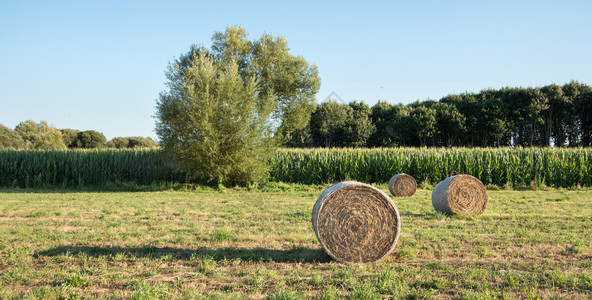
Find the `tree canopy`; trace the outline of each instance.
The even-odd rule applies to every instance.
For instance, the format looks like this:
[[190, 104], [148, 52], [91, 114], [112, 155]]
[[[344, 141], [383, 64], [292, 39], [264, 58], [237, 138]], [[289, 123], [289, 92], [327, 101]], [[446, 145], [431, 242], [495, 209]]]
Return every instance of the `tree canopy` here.
[[0, 149], [31, 150], [54, 150], [77, 149], [113, 148], [122, 149], [149, 148], [155, 148], [159, 147], [158, 143], [148, 137], [117, 137], [107, 142], [105, 136], [100, 132], [93, 130], [59, 129], [49, 126], [46, 121], [41, 121], [37, 123], [31, 120], [27, 120], [18, 124], [14, 130], [0, 124]]
[[246, 185], [264, 182], [268, 176], [267, 160], [274, 142], [282, 141], [307, 125], [310, 114], [315, 106], [315, 96], [320, 84], [316, 66], [311, 66], [301, 57], [290, 54], [286, 38], [266, 34], [256, 41], [247, 40], [247, 31], [241, 27], [229, 27], [223, 32], [213, 33], [211, 50], [193, 45], [190, 51], [171, 63], [166, 74], [168, 90], [161, 93], [157, 101], [156, 130], [163, 145], [196, 180], [203, 180], [213, 184]]
[[[446, 96], [439, 100], [417, 101], [407, 105], [400, 104], [394, 105], [384, 101], [380, 101], [370, 108], [369, 125], [362, 125], [366, 120], [364, 116], [359, 115], [347, 121], [353, 107], [359, 107], [359, 103], [341, 104], [333, 102], [320, 104], [312, 114], [310, 123], [285, 145], [299, 147], [369, 147], [426, 146], [448, 147], [459, 146], [471, 147], [532, 146], [550, 146], [563, 147], [592, 146], [592, 87], [576, 82], [571, 82], [561, 86], [554, 84], [538, 88], [512, 88], [508, 87], [497, 90], [489, 89], [476, 93], [465, 93]], [[372, 134], [366, 139], [358, 137], [365, 137], [369, 130]], [[367, 128], [356, 133], [355, 128]]]
[[25, 143], [20, 134], [9, 128], [1, 124], [0, 125], [0, 149], [21, 149], [25, 147]]
[[263, 96], [274, 98], [277, 102], [273, 112], [273, 118], [279, 123], [278, 134], [288, 135], [294, 130], [303, 128], [315, 106], [315, 96], [320, 86], [317, 67], [308, 63], [303, 57], [293, 55], [289, 51], [287, 38], [280, 36], [275, 36], [271, 34], [264, 34], [260, 39], [252, 41], [247, 40], [247, 31], [241, 27], [228, 27], [225, 32], [216, 32], [213, 36], [212, 55], [220, 60], [234, 59], [238, 62], [239, 70], [242, 77], [254, 76], [258, 84], [259, 91]]
[[212, 37], [212, 44], [211, 49], [207, 49], [202, 46], [192, 46], [188, 52], [175, 61], [181, 73], [192, 61], [193, 54], [198, 53], [213, 57], [216, 61], [234, 61], [237, 65], [240, 78], [254, 78], [258, 94], [274, 101], [271, 119], [275, 127], [274, 136], [279, 142], [285, 142], [295, 131], [305, 127], [316, 104], [315, 96], [320, 87], [320, 80], [318, 73], [317, 66], [309, 64], [303, 57], [291, 54], [286, 37], [266, 33], [257, 40], [249, 40], [247, 31], [239, 26], [232, 26], [221, 32], [215, 32]]
[[41, 121], [37, 125], [36, 121], [28, 120], [18, 124], [14, 130], [20, 135], [24, 142], [24, 148], [27, 149], [54, 150], [63, 150], [67, 148], [62, 139], [62, 133], [55, 128], [48, 125], [46, 121]]
[[94, 130], [88, 130], [84, 131], [78, 132], [76, 140], [75, 148], [91, 149], [96, 148], [101, 148], [105, 147], [106, 138], [103, 134], [98, 132]]
[[115, 137], [105, 144], [110, 148], [123, 149], [156, 148], [160, 146], [152, 139], [148, 137]]

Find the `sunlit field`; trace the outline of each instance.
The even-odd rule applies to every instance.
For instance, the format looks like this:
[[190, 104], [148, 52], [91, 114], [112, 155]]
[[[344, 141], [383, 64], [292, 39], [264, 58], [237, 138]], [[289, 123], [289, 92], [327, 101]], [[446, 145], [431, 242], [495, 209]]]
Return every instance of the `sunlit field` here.
[[[113, 298], [153, 299], [164, 298], [257, 298], [280, 299], [317, 298], [330, 299], [346, 298], [359, 299], [390, 298], [422, 299], [427, 298], [480, 299], [542, 298], [567, 299], [591, 298], [592, 293], [592, 189], [497, 190], [490, 186], [488, 207], [483, 215], [476, 217], [451, 217], [436, 213], [431, 205], [429, 186], [419, 189], [413, 197], [394, 199], [401, 215], [402, 230], [397, 248], [391, 257], [377, 264], [341, 264], [334, 261], [323, 251], [315, 236], [310, 219], [313, 204], [326, 186], [273, 184], [259, 190], [229, 189], [220, 191], [203, 188], [196, 190], [152, 192], [76, 192], [65, 190], [1, 190], [0, 197], [0, 299]], [[387, 186], [379, 185], [386, 193]]]

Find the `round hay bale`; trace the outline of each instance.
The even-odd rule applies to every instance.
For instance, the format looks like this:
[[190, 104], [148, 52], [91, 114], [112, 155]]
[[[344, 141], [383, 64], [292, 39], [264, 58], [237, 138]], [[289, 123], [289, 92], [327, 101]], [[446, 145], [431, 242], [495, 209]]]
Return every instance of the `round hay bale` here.
[[390, 192], [393, 196], [400, 197], [409, 197], [413, 195], [416, 191], [417, 185], [416, 181], [413, 176], [406, 174], [402, 173], [394, 176], [390, 179], [388, 188]]
[[380, 261], [389, 255], [395, 248], [400, 232], [400, 217], [396, 206], [386, 193], [372, 186], [357, 182], [341, 182], [326, 189], [317, 200], [313, 208], [312, 221], [316, 236], [324, 249], [331, 257], [340, 262], [351, 263], [368, 263]]
[[486, 189], [482, 182], [478, 179], [470, 175], [458, 175], [447, 178], [436, 185], [432, 193], [432, 204], [437, 211], [452, 215], [456, 214], [465, 215], [478, 215], [482, 214], [486, 207], [488, 200]]

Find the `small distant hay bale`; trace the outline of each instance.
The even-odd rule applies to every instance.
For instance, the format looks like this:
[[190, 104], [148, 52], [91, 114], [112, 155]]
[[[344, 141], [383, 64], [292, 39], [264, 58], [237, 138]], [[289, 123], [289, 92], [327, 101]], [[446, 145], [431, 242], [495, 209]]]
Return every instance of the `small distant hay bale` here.
[[416, 191], [417, 185], [416, 181], [413, 176], [406, 174], [402, 173], [394, 176], [390, 179], [388, 188], [390, 192], [393, 196], [400, 197], [409, 197], [413, 195]]
[[456, 175], [448, 178], [440, 182], [434, 189], [432, 193], [432, 204], [437, 211], [452, 215], [458, 214], [463, 215], [478, 215], [482, 214], [486, 207], [488, 200], [486, 189], [482, 182], [478, 179], [470, 175]]
[[399, 235], [401, 226], [399, 213], [395, 205], [386, 193], [372, 186], [357, 182], [341, 182], [326, 189], [317, 200], [313, 208], [312, 221], [317, 238], [329, 256], [340, 262], [349, 263], [368, 263], [377, 262], [388, 256], [395, 248]]

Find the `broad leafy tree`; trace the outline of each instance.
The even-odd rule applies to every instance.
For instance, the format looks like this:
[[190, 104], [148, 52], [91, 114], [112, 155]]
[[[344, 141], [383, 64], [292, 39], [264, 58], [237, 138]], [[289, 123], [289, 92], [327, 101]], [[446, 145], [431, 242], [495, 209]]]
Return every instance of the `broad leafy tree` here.
[[102, 133], [92, 130], [82, 131], [78, 132], [76, 139], [73, 143], [75, 146], [72, 148], [81, 148], [86, 149], [101, 148], [105, 147], [106, 137]]
[[563, 86], [563, 93], [566, 98], [566, 102], [571, 103], [566, 110], [569, 118], [565, 120], [564, 128], [567, 139], [567, 143], [570, 147], [579, 146], [582, 144], [582, 136], [585, 136], [590, 133], [586, 133], [582, 132], [581, 121], [586, 119], [587, 117], [583, 115], [585, 107], [584, 102], [580, 101], [586, 98], [582, 96], [583, 92], [591, 88], [580, 83], [573, 81]]
[[77, 146], [76, 144], [79, 132], [81, 132], [79, 130], [71, 129], [61, 129], [62, 137], [64, 144], [69, 148], [76, 148]]
[[555, 84], [544, 86], [541, 90], [542, 96], [546, 98], [546, 102], [548, 103], [548, 107], [542, 112], [544, 124], [543, 135], [544, 133], [544, 146], [550, 146], [552, 137], [555, 145], [561, 146], [565, 144], [566, 136], [564, 130], [565, 119], [569, 103], [568, 105], [569, 98], [565, 97], [562, 87]]
[[[309, 64], [303, 57], [294, 55], [289, 52], [288, 42], [285, 37], [266, 34], [256, 40], [249, 40], [247, 31], [241, 27], [234, 26], [228, 28], [223, 32], [216, 32], [212, 37], [212, 46], [210, 51], [205, 50], [218, 61], [235, 61], [241, 78], [254, 78], [257, 83], [257, 92], [260, 96], [276, 100], [271, 116], [271, 120], [274, 126], [274, 136], [279, 142], [283, 143], [289, 140], [294, 131], [302, 129], [308, 124], [310, 117], [316, 106], [315, 96], [321, 86], [316, 65]], [[178, 61], [180, 68], [186, 67], [191, 60], [190, 55], [182, 55]], [[194, 46], [190, 53], [199, 48]]]
[[13, 130], [1, 124], [0, 125], [0, 149], [23, 149], [25, 146], [25, 142], [19, 134]]
[[220, 185], [248, 185], [264, 182], [268, 176], [267, 160], [273, 143], [282, 142], [296, 131], [304, 129], [315, 106], [315, 95], [321, 85], [316, 66], [308, 64], [303, 58], [290, 53], [286, 38], [266, 34], [258, 40], [250, 41], [246, 30], [241, 27], [229, 27], [223, 32], [217, 32], [213, 35], [211, 49], [193, 46], [190, 51], [171, 63], [167, 73], [168, 89], [161, 94], [157, 102], [157, 122], [156, 131], [165, 149], [170, 153], [197, 179]]
[[[496, 147], [509, 146], [511, 145], [511, 126], [507, 116], [507, 110], [497, 93], [485, 93], [481, 92], [481, 97], [483, 97], [483, 104], [482, 108], [483, 122], [485, 124], [486, 144], [488, 146]], [[488, 97], [484, 94], [489, 94], [489, 97]]]
[[459, 138], [463, 136], [466, 130], [465, 125], [465, 116], [460, 113], [457, 108], [453, 105], [442, 102], [438, 102], [430, 107], [436, 111], [436, 120], [438, 129], [439, 145], [442, 146], [451, 147], [458, 144]]
[[363, 147], [367, 146], [367, 141], [376, 128], [372, 123], [371, 116], [372, 111], [370, 107], [363, 102], [356, 102], [354, 101], [349, 103], [350, 110], [345, 125], [343, 146], [352, 147]]
[[310, 125], [314, 145], [328, 148], [333, 147], [343, 147], [345, 140], [344, 135], [347, 122], [353, 110], [350, 106], [331, 101], [320, 104], [311, 116]]
[[292, 131], [289, 137], [284, 137], [285, 141], [284, 140], [283, 146], [287, 147], [300, 148], [310, 148], [315, 146], [311, 130], [310, 120], [307, 125], [303, 128]]
[[231, 55], [219, 57], [202, 48], [193, 47], [189, 53], [171, 63], [167, 74], [169, 90], [162, 92], [157, 102], [157, 122], [156, 131], [160, 138], [165, 149], [175, 157], [182, 167], [197, 180], [219, 185], [248, 185], [264, 182], [268, 176], [268, 168], [266, 164], [272, 143], [272, 131], [270, 117], [277, 106], [276, 98], [267, 93], [260, 93], [259, 80], [251, 73], [241, 74], [241, 61]]
[[123, 149], [154, 148], [158, 148], [159, 146], [154, 140], [149, 137], [115, 137], [106, 143], [106, 146], [110, 148]]
[[369, 139], [367, 144], [371, 147], [384, 147], [403, 146], [410, 145], [411, 135], [410, 131], [409, 112], [410, 108], [401, 104], [394, 105], [390, 104], [385, 101], [380, 101], [372, 107], [371, 118], [375, 129]]
[[310, 128], [310, 136], [313, 146], [328, 147], [363, 147], [367, 146], [367, 142], [375, 127], [372, 123], [371, 116], [372, 111], [370, 107], [362, 102], [352, 102], [349, 104], [342, 104], [332, 101], [320, 104], [312, 114], [308, 128]]
[[393, 114], [393, 105], [385, 101], [378, 101], [378, 103], [373, 106], [371, 110], [371, 120], [375, 127], [375, 129], [368, 142], [369, 146], [374, 147], [383, 147], [394, 146], [396, 137], [395, 117]]
[[62, 139], [62, 133], [57, 129], [48, 125], [46, 121], [42, 121], [38, 124], [31, 120], [27, 120], [18, 124], [14, 130], [20, 135], [23, 140], [25, 145], [24, 148], [27, 149], [52, 150], [63, 150], [67, 148]]
[[106, 145], [109, 148], [124, 149], [128, 149], [129, 147], [129, 138], [125, 137], [115, 137], [107, 142]]
[[460, 141], [459, 143], [466, 146], [483, 146], [485, 145], [484, 141], [486, 137], [484, 136], [485, 130], [483, 122], [483, 103], [475, 94], [464, 93], [459, 95], [449, 95], [441, 99], [439, 103], [444, 103], [452, 105], [463, 115], [465, 119], [464, 124], [465, 130], [462, 135], [459, 136]]
[[437, 121], [436, 116], [436, 110], [422, 105], [417, 105], [410, 111], [410, 120], [412, 131], [414, 135], [419, 140], [419, 144], [415, 146], [429, 146], [434, 144], [434, 139], [438, 133]]
[[157, 142], [152, 139], [153, 138], [147, 137], [128, 137], [129, 141], [128, 148], [132, 149], [141, 148], [155, 148], [159, 147]]
[[581, 140], [582, 146], [592, 146], [592, 87], [584, 85], [580, 85], [580, 92], [576, 100], [573, 104], [574, 110], [578, 112], [579, 118], [579, 124], [581, 127]]

